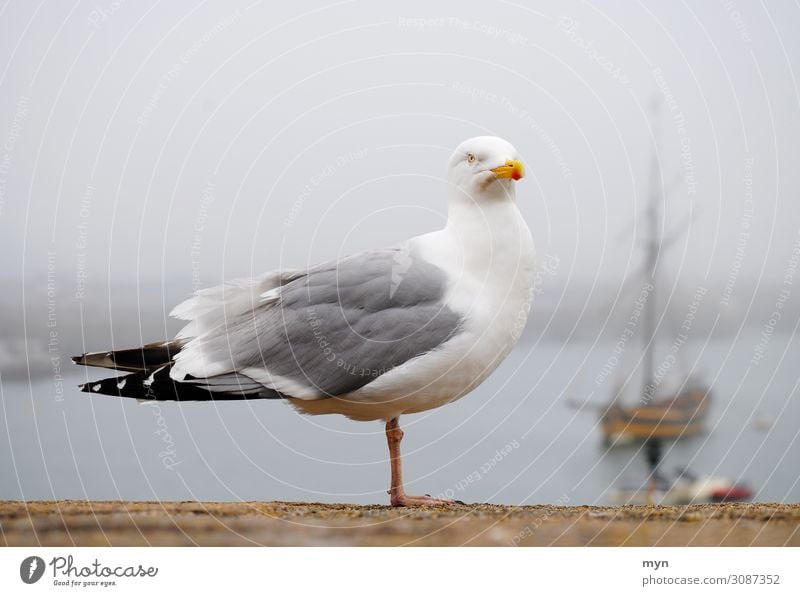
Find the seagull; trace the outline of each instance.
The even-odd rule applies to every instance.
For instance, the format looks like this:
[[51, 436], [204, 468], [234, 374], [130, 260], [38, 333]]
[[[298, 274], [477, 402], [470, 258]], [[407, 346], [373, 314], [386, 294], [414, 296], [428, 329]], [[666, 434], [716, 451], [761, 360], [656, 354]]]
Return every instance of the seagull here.
[[508, 355], [524, 328], [532, 302], [535, 274], [535, 252], [531, 233], [515, 202], [515, 187], [525, 170], [512, 144], [498, 137], [482, 136], [463, 141], [449, 158], [447, 174], [447, 221], [444, 228], [384, 249], [366, 251], [305, 269], [280, 270], [198, 291], [193, 297], [175, 307], [170, 315], [187, 323], [174, 339], [128, 349], [88, 353], [72, 358], [76, 364], [114, 369], [128, 374], [81, 385], [81, 391], [147, 400], [214, 401], [253, 399], [284, 399], [305, 415], [340, 414], [358, 421], [384, 421], [391, 465], [390, 500], [392, 506], [442, 505], [453, 501], [404, 493], [400, 448], [403, 432], [399, 424], [400, 416], [437, 408], [467, 395], [486, 379]]

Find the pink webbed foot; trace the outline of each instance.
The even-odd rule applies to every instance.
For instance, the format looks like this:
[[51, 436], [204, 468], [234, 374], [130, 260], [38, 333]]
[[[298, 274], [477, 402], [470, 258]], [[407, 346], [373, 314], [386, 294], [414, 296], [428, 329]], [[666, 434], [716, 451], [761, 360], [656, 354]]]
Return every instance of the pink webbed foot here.
[[464, 505], [463, 501], [442, 499], [425, 495], [420, 496], [408, 495], [404, 493], [397, 493], [393, 494], [392, 491], [387, 491], [390, 496], [390, 503], [394, 507], [438, 506]]

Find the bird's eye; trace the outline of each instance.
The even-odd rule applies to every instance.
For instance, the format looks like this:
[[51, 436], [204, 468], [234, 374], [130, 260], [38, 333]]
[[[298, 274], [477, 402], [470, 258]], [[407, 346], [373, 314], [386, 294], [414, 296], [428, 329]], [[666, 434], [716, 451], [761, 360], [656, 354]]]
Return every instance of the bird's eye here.
[[467, 156], [467, 162], [470, 163], [470, 164], [475, 163], [476, 159], [475, 155], [471, 153], [468, 153]]

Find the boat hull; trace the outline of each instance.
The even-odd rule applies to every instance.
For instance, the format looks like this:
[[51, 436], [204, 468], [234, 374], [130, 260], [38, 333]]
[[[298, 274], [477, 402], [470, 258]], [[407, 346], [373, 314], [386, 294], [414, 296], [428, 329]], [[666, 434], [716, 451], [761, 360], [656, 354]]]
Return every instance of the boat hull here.
[[678, 439], [698, 435], [704, 431], [710, 396], [709, 391], [704, 389], [693, 389], [671, 397], [659, 398], [648, 404], [628, 407], [615, 404], [610, 405], [602, 414], [601, 423], [606, 442], [612, 444], [639, 442], [654, 438], [663, 439]]

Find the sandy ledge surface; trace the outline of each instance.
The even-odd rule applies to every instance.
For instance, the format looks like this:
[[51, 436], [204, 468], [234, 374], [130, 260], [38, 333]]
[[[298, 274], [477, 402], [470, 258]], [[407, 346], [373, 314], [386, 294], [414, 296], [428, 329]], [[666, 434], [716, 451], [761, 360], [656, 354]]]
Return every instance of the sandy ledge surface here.
[[366, 546], [416, 545], [421, 546], [574, 546], [581, 545], [604, 546], [720, 546], [800, 546], [800, 504], [787, 505], [774, 503], [701, 505], [677, 507], [508, 506], [481, 504], [460, 505], [448, 507], [395, 509], [385, 506], [275, 502], [140, 502], [118, 501], [0, 501], [0, 544], [8, 546], [173, 546], [177, 545]]

